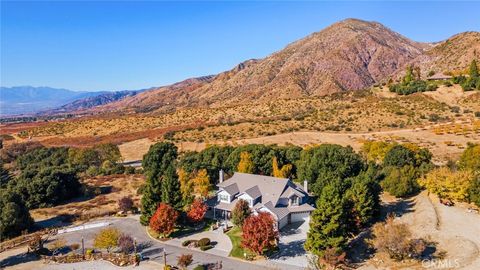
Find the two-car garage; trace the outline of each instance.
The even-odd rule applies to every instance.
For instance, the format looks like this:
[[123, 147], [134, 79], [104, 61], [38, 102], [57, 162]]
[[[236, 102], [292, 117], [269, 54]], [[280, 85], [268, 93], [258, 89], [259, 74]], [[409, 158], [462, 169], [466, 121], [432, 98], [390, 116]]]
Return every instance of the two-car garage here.
[[309, 221], [310, 213], [312, 212], [308, 211], [304, 211], [306, 212], [296, 212], [290, 213], [290, 223], [301, 222]]

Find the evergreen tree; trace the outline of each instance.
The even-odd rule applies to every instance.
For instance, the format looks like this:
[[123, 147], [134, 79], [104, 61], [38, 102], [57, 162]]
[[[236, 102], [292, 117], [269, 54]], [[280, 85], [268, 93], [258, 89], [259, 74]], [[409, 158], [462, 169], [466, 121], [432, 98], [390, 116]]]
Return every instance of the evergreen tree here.
[[0, 189], [0, 239], [2, 240], [20, 235], [24, 230], [28, 230], [33, 224], [33, 220], [30, 215], [28, 209], [25, 204], [21, 197], [17, 193], [12, 191], [13, 190]]
[[479, 74], [477, 64], [475, 59], [473, 59], [470, 65], [469, 70], [469, 75], [471, 79], [473, 79], [479, 77]]
[[312, 214], [310, 223], [310, 227], [305, 244], [305, 249], [316, 255], [322, 256], [325, 250], [332, 248], [337, 249], [342, 249], [346, 243], [348, 231], [348, 215], [347, 202], [343, 197], [344, 189], [337, 183], [331, 183], [324, 187], [320, 196], [317, 201], [317, 207]]
[[151, 146], [148, 152], [143, 159], [142, 164], [146, 178], [146, 183], [142, 199], [141, 198], [142, 209], [142, 213], [140, 220], [143, 225], [147, 225], [151, 217], [156, 210], [158, 205], [161, 201], [162, 197], [162, 186], [161, 182], [164, 175], [169, 167], [175, 168], [175, 162], [177, 158], [177, 148], [174, 144], [167, 142], [160, 142]]
[[10, 181], [11, 180], [11, 176], [8, 170], [3, 167], [3, 162], [0, 161], [0, 188], [5, 188]]
[[180, 188], [180, 183], [174, 166], [169, 166], [166, 171], [162, 178], [161, 185], [162, 186], [161, 201], [171, 206], [177, 210], [182, 210], [182, 198]]

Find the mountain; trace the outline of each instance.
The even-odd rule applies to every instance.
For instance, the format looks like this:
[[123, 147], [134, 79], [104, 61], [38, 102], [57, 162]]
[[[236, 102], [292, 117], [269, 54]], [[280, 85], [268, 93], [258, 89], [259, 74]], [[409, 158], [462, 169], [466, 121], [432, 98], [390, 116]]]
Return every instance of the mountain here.
[[175, 86], [163, 87], [148, 91], [134, 97], [111, 103], [96, 110], [103, 111], [118, 110], [149, 111], [164, 111], [172, 107], [201, 106], [216, 106], [233, 105], [244, 102], [259, 102], [282, 98], [296, 98], [308, 96], [322, 96], [337, 92], [363, 89], [383, 80], [417, 57], [424, 54], [433, 45], [415, 42], [399, 34], [376, 22], [370, 22], [353, 19], [348, 19], [332, 25], [321, 31], [310, 35], [287, 46], [282, 50], [262, 59], [252, 59], [242, 63], [230, 70], [204, 80], [192, 79], [180, 83], [181, 87]]
[[75, 101], [68, 103], [59, 107], [41, 112], [41, 114], [55, 114], [68, 113], [74, 111], [80, 111], [98, 106], [107, 104], [116, 101], [123, 99], [123, 98], [135, 96], [135, 95], [144, 91], [145, 90], [122, 90], [124, 91], [107, 92], [97, 93], [97, 95], [75, 100]]
[[60, 89], [48, 87], [17, 86], [19, 87], [0, 87], [0, 115], [4, 116], [5, 115], [26, 114], [33, 113], [50, 108], [54, 108], [77, 99], [98, 95], [100, 92], [78, 92], [65, 89]]

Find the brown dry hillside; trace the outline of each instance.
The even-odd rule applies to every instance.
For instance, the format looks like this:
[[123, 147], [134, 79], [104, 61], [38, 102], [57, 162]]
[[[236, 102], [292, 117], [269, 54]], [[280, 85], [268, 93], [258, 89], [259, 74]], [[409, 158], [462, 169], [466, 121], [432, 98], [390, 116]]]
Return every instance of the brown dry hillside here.
[[367, 88], [389, 76], [407, 63], [422, 54], [430, 45], [414, 42], [392, 31], [379, 23], [348, 19], [334, 24], [319, 32], [312, 34], [261, 60], [247, 60], [233, 69], [212, 77], [188, 80], [177, 85], [159, 88], [98, 108], [101, 111], [154, 111], [158, 109], [163, 112], [174, 107], [197, 106], [206, 106], [215, 107], [255, 101], [266, 101], [274, 99], [320, 96], [347, 90], [357, 90]]

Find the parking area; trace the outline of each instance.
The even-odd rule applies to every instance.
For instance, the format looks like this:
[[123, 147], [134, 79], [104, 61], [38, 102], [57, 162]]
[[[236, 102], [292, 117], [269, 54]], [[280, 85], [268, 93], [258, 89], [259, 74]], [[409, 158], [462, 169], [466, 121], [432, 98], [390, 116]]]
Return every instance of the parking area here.
[[204, 252], [226, 257], [228, 257], [230, 252], [232, 249], [232, 244], [229, 237], [225, 234], [219, 230], [209, 231], [201, 232], [194, 234], [178, 238], [175, 238], [168, 241], [165, 243], [181, 247], [183, 242], [187, 240], [198, 240], [204, 238], [209, 238], [213, 244], [213, 248]]
[[280, 232], [279, 248], [279, 252], [271, 256], [270, 259], [279, 263], [286, 264], [298, 267], [304, 268], [308, 266], [308, 258], [305, 250], [303, 246], [305, 242], [309, 228], [309, 219], [303, 222], [298, 222], [286, 225]]

